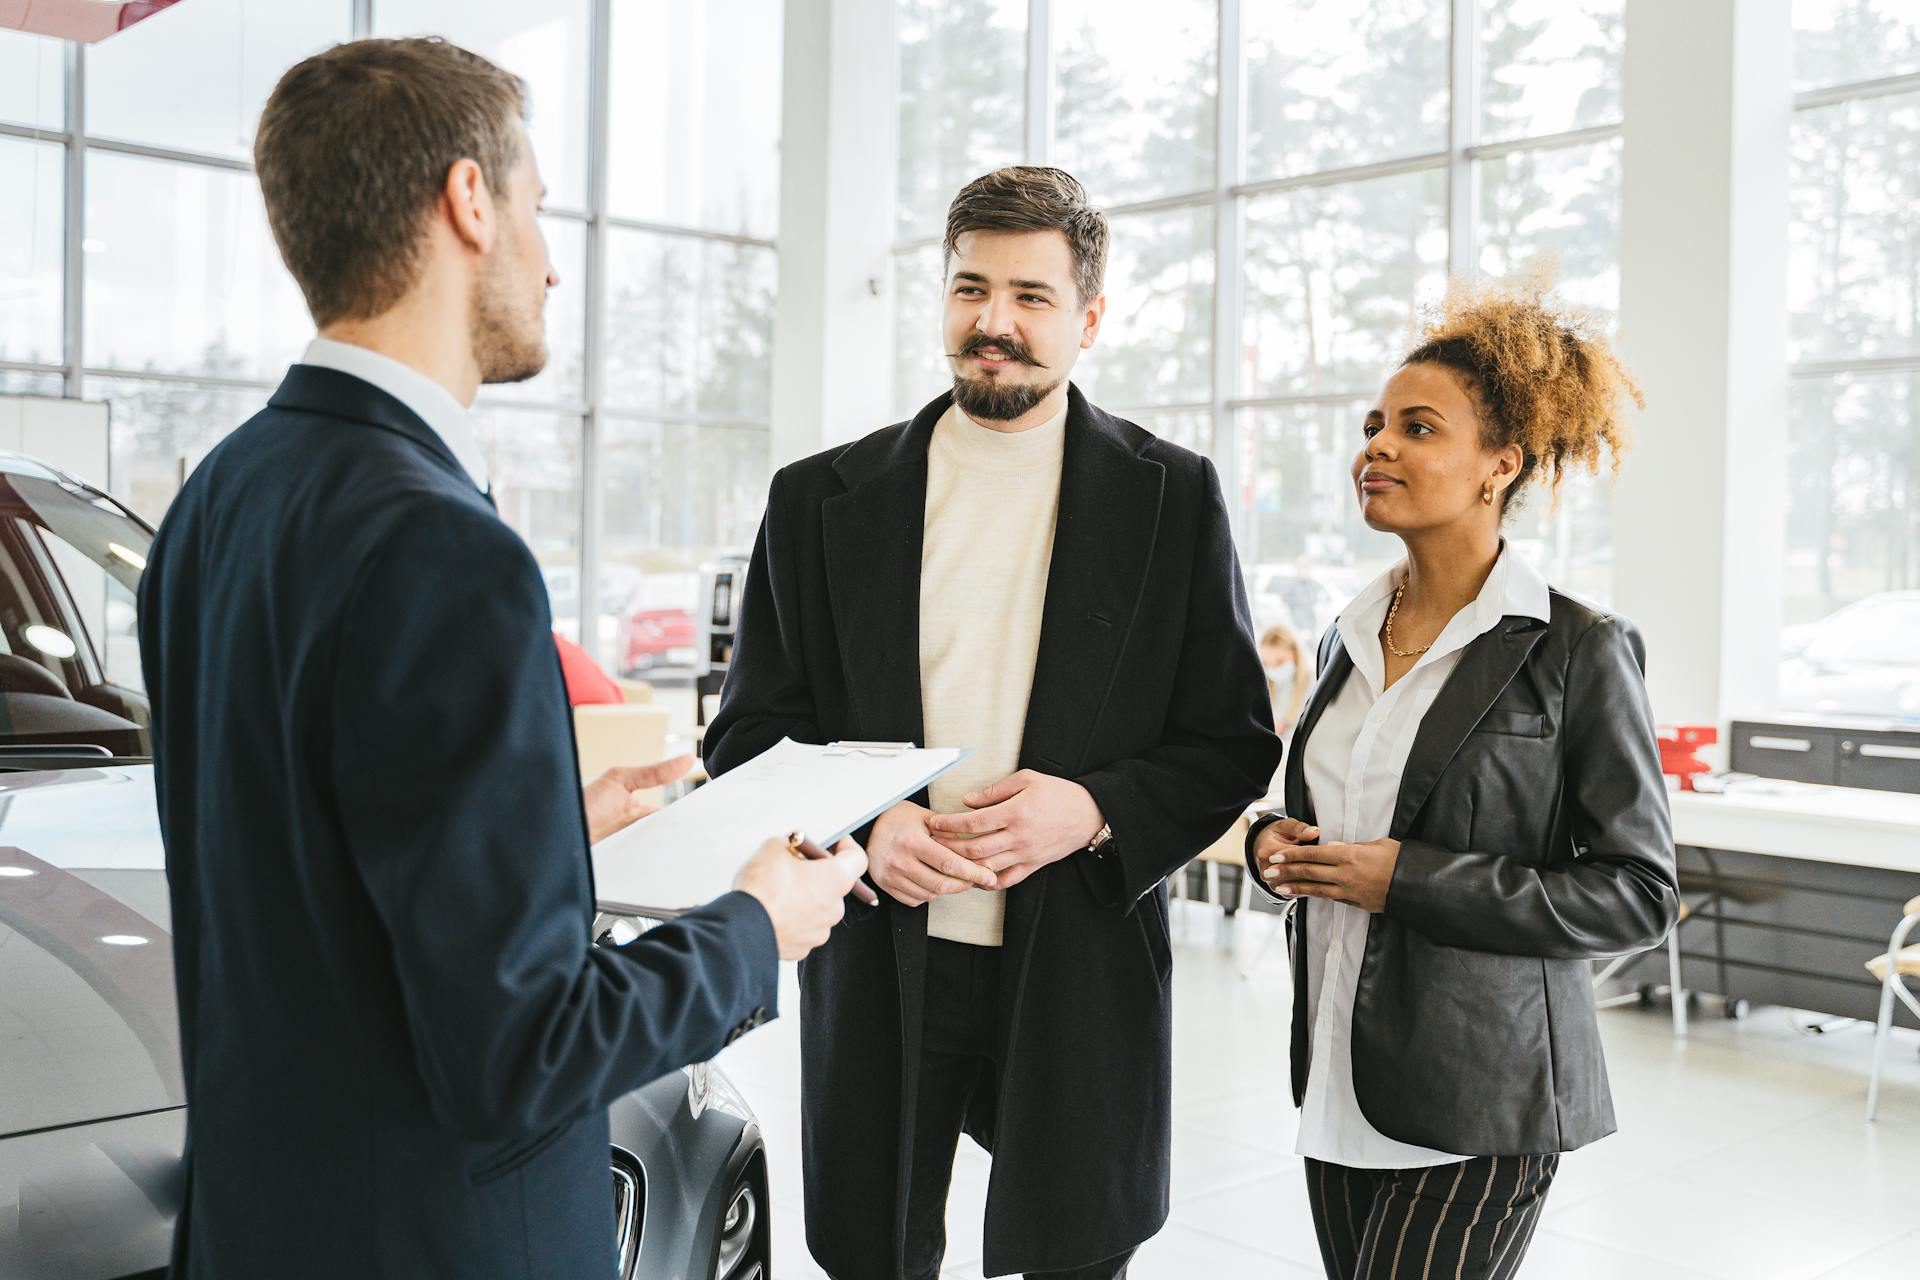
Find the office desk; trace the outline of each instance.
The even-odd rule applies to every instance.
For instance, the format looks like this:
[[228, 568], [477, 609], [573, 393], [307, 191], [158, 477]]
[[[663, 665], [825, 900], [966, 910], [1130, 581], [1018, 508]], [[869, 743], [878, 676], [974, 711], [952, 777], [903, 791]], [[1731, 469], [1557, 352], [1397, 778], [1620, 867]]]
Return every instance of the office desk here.
[[[1878, 986], [1864, 967], [1865, 960], [1884, 951], [1903, 904], [1920, 892], [1920, 796], [1834, 787], [1800, 787], [1781, 794], [1673, 794], [1671, 800], [1683, 895], [1694, 913], [1679, 935], [1687, 987], [1754, 1002], [1785, 1005], [1871, 1021], [1877, 1009]], [[1638, 960], [1623, 973], [1624, 980], [1665, 983], [1664, 953]]]
[[1677, 845], [1748, 852], [1768, 856], [1920, 874], [1920, 795], [1807, 785], [1782, 794], [1707, 794], [1680, 791], [1670, 796]]

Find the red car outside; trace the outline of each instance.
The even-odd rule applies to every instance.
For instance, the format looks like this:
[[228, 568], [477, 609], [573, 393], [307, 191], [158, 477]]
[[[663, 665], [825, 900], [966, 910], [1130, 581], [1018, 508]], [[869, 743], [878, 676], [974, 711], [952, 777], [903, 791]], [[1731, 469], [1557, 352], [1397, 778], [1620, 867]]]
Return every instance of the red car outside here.
[[622, 675], [630, 676], [662, 666], [692, 666], [697, 656], [698, 632], [693, 605], [699, 587], [697, 574], [655, 574], [644, 580], [628, 603], [620, 648]]

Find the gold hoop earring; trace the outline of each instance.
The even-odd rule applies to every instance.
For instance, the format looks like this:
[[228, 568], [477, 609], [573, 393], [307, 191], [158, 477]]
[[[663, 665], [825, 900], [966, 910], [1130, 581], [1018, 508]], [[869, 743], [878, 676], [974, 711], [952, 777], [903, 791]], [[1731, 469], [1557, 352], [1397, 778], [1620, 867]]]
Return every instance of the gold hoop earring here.
[[1483, 504], [1490, 505], [1494, 504], [1495, 492], [1493, 484], [1489, 481], [1483, 488]]

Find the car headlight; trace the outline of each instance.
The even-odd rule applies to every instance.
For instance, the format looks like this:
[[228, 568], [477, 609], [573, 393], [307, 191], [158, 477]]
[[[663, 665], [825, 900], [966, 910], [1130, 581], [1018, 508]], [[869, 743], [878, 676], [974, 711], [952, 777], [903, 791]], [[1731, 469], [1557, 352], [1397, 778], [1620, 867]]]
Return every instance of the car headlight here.
[[688, 1103], [692, 1117], [698, 1119], [707, 1108], [712, 1090], [713, 1070], [711, 1062], [700, 1062], [684, 1068], [689, 1080], [688, 1093]]

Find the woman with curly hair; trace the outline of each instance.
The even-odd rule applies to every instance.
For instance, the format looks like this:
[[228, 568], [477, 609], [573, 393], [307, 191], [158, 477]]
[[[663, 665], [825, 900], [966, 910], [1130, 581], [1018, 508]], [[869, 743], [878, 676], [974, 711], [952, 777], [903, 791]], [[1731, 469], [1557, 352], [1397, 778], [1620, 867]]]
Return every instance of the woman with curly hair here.
[[1561, 1154], [1607, 1136], [1615, 1127], [1586, 961], [1653, 947], [1676, 921], [1675, 854], [1636, 628], [1557, 592], [1504, 542], [1501, 525], [1531, 483], [1556, 489], [1566, 470], [1624, 453], [1624, 402], [1640, 394], [1594, 324], [1554, 303], [1540, 281], [1512, 287], [1455, 287], [1360, 424], [1352, 479], [1365, 523], [1400, 537], [1407, 557], [1352, 601], [1319, 647], [1319, 677], [1299, 722], [1284, 773], [1285, 812], [1262, 816], [1247, 841], [1255, 881], [1286, 902], [1295, 981], [1291, 1068], [1310, 1206], [1329, 1277], [1511, 1278], [1522, 1263]]

